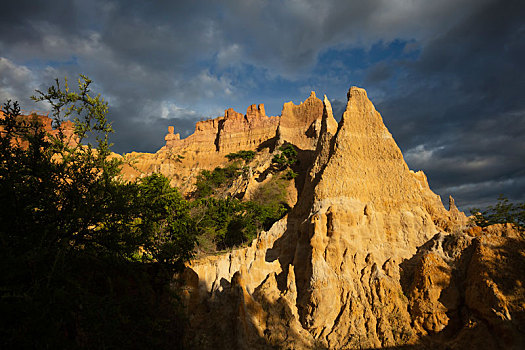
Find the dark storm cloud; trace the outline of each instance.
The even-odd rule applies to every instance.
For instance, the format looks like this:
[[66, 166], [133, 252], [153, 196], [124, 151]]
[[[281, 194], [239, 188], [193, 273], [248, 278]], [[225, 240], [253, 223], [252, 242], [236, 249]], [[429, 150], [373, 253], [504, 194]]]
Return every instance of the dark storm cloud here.
[[465, 207], [486, 203], [487, 199], [479, 200], [490, 189], [491, 193], [502, 193], [515, 200], [525, 200], [525, 188], [523, 184], [525, 152], [525, 100], [522, 95], [525, 90], [525, 73], [522, 66], [525, 61], [525, 7], [522, 1], [497, 1], [489, 4], [470, 16], [446, 33], [429, 42], [423, 49], [418, 61], [408, 67], [400, 63], [395, 67], [406, 74], [402, 80], [397, 80], [396, 94], [379, 105], [384, 115], [389, 116], [390, 128], [405, 151], [407, 160], [412, 167], [425, 169], [433, 187], [444, 195], [446, 190], [459, 190]]
[[[215, 101], [204, 105], [198, 114], [188, 104], [201, 102], [203, 98], [218, 98], [232, 93], [227, 79], [212, 75], [205, 66], [193, 64], [195, 60], [213, 56], [221, 44], [210, 18], [214, 8], [211, 4], [192, 2], [156, 2], [155, 7], [146, 6], [141, 1], [99, 2], [94, 1], [87, 6], [83, 2], [27, 3], [28, 12], [20, 12], [21, 3], [6, 7], [6, 16], [11, 18], [11, 24], [3, 23], [0, 44], [8, 55], [5, 59], [18, 73], [15, 77], [2, 80], [2, 96], [16, 97], [32, 109], [42, 109], [42, 106], [35, 106], [26, 98], [44, 79], [42, 70], [54, 72], [57, 77], [75, 77], [80, 73], [86, 74], [96, 82], [96, 87], [110, 102], [110, 117], [118, 131], [112, 138], [118, 151], [125, 151], [132, 147], [152, 151], [158, 147], [166, 128], [165, 123], [156, 123], [164, 103], [175, 103], [186, 107], [170, 108], [171, 115], [161, 119], [187, 118], [189, 113], [195, 118], [203, 117], [204, 113], [217, 112]], [[182, 132], [192, 129], [188, 122], [176, 123], [185, 128]], [[137, 138], [137, 130], [142, 130], [142, 137]], [[74, 59], [74, 64], [63, 63]], [[153, 131], [144, 130], [144, 124]], [[47, 85], [54, 79], [47, 79]]]
[[271, 73], [283, 75], [291, 79], [296, 79], [315, 64], [320, 52], [331, 47], [366, 47], [379, 40], [389, 41], [401, 37], [416, 38], [425, 40], [434, 35], [436, 28], [442, 30], [452, 25], [470, 11], [486, 2], [469, 0], [459, 2], [447, 0], [438, 2], [416, 1], [371, 0], [369, 1], [286, 1], [282, 2], [244, 1], [226, 1], [229, 10], [224, 15], [226, 20], [222, 22], [222, 29], [232, 40], [243, 48], [246, 59], [255, 65], [269, 68]]
[[283, 101], [303, 101], [312, 89], [331, 98], [335, 116], [339, 118], [346, 104], [345, 95], [350, 84], [365, 87], [413, 167], [427, 171], [432, 187], [444, 196], [455, 192], [459, 205], [486, 202], [496, 188], [518, 200], [524, 200], [523, 173], [523, 138], [525, 107], [522, 96], [525, 78], [521, 62], [525, 61], [524, 45], [523, 6], [520, 1], [472, 0], [414, 1], [392, 0], [348, 1], [159, 1], [148, 3], [141, 1], [21, 1], [3, 3], [0, 27], [0, 99], [19, 99], [27, 109], [45, 109], [45, 105], [34, 107], [27, 98], [34, 89], [46, 87], [57, 77], [68, 76], [72, 80], [81, 72], [95, 80], [94, 89], [109, 100], [111, 118], [117, 132], [112, 138], [116, 151], [154, 151], [162, 145], [167, 125], [174, 125], [183, 137], [193, 130], [195, 121], [210, 116], [214, 117], [230, 106], [242, 112], [252, 103], [265, 103], [270, 114], [279, 114]]

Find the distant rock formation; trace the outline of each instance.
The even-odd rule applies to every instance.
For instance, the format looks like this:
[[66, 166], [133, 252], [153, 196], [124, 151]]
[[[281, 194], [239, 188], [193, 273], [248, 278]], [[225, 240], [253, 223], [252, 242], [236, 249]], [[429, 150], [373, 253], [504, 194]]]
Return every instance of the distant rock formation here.
[[290, 102], [285, 103], [282, 110], [281, 119], [278, 130], [280, 140], [289, 142], [301, 149], [315, 149], [316, 143], [319, 136], [321, 119], [324, 106], [322, 101], [316, 97], [315, 92], [311, 92], [310, 96], [302, 103], [298, 106]]
[[189, 150], [197, 152], [216, 152], [224, 154], [241, 150], [255, 150], [264, 142], [274, 137], [276, 129], [279, 123], [280, 117], [266, 117], [264, 104], [254, 105], [249, 106], [245, 115], [240, 114], [231, 108], [225, 110], [224, 116], [209, 120], [198, 122], [193, 134], [184, 139], [180, 139], [179, 133], [174, 135], [173, 125], [169, 127], [168, 135], [165, 137], [166, 143], [162, 150], [169, 151], [167, 150], [176, 151]]
[[[249, 106], [245, 115], [239, 113], [230, 108], [225, 111], [224, 116], [209, 120], [198, 122], [193, 134], [182, 140], [178, 134], [174, 134], [174, 130], [171, 125], [165, 138], [166, 144], [160, 151], [170, 150], [174, 151], [189, 150], [204, 152], [214, 151], [220, 153], [228, 153], [243, 150], [255, 150], [269, 140], [274, 139], [291, 143], [302, 149], [315, 149], [320, 130], [320, 126], [324, 105], [322, 101], [312, 92], [308, 99], [299, 105], [288, 102], [284, 104], [281, 116], [267, 118], [263, 104]], [[331, 125], [336, 124], [335, 119]]]
[[[172, 179], [172, 184], [180, 188], [184, 193], [191, 190], [199, 170], [206, 169], [212, 169], [224, 163], [225, 155], [243, 150], [256, 150], [267, 154], [283, 143], [292, 143], [300, 149], [314, 151], [320, 131], [320, 127], [324, 106], [323, 102], [312, 93], [309, 98], [299, 105], [295, 105], [291, 102], [284, 104], [281, 116], [267, 117], [263, 104], [249, 106], [244, 116], [231, 108], [225, 110], [224, 115], [216, 118], [197, 122], [194, 133], [184, 139], [180, 139], [180, 134], [176, 134], [173, 126], [168, 127], [168, 133], [165, 137], [166, 144], [155, 154], [133, 152], [123, 157], [131, 164], [124, 167], [123, 174], [124, 178], [131, 180], [156, 172], [160, 172]], [[332, 115], [330, 124], [332, 128], [337, 128], [337, 123]]]
[[168, 129], [168, 133], [165, 137], [166, 145], [167, 148], [171, 148], [175, 147], [175, 146], [180, 139], [180, 133], [174, 134], [174, 128], [173, 126], [169, 126]]
[[[70, 146], [74, 146], [78, 144], [78, 137], [74, 133], [74, 123], [68, 120], [63, 121], [60, 125], [53, 129], [53, 120], [46, 115], [31, 112], [30, 114], [25, 114], [17, 116], [17, 121], [24, 124], [28, 125], [35, 124], [39, 126], [46, 132], [50, 135], [57, 137], [61, 132], [65, 140]], [[24, 140], [18, 139], [14, 141], [18, 143], [23, 147], [27, 147], [28, 143]], [[4, 119], [6, 114], [0, 109], [0, 119]], [[4, 128], [0, 125], [0, 135], [4, 132]]]

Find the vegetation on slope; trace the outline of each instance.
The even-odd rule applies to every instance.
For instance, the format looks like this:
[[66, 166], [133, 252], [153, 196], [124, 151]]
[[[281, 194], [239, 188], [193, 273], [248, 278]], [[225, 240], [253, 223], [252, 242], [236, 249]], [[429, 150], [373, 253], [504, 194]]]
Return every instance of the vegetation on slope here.
[[255, 157], [256, 153], [255, 151], [247, 150], [243, 150], [236, 152], [227, 154], [226, 157], [229, 161], [238, 160], [243, 160], [246, 162], [250, 161]]
[[272, 159], [272, 163], [275, 171], [282, 171], [286, 170], [283, 177], [287, 180], [291, 180], [297, 177], [298, 174], [294, 171], [291, 167], [297, 163], [297, 151], [293, 145], [289, 144], [284, 144], [279, 149], [280, 153], [276, 154]]
[[[290, 209], [286, 202], [285, 180], [278, 178], [274, 179], [260, 186], [252, 201], [242, 201], [236, 198], [231, 198], [228, 193], [235, 180], [242, 176], [247, 175], [248, 167], [242, 167], [235, 161], [223, 167], [217, 167], [213, 171], [203, 170], [198, 175], [193, 195], [195, 199], [191, 202], [192, 214], [197, 226], [198, 234], [199, 250], [207, 254], [241, 245], [254, 239], [260, 230], [268, 230], [274, 222], [283, 217]], [[251, 154], [244, 160], [249, 161], [256, 153], [252, 151], [241, 151], [228, 158], [237, 159], [237, 154]]]
[[196, 189], [193, 195], [196, 198], [205, 198], [213, 195], [222, 197], [222, 193], [231, 186], [236, 178], [243, 174], [243, 171], [236, 162], [225, 167], [217, 167], [212, 171], [206, 170], [202, 170], [197, 177], [197, 180], [195, 185]]
[[[107, 104], [101, 97], [92, 95], [88, 78], [81, 75], [76, 91], [58, 81], [45, 92], [39, 91], [34, 100], [50, 103], [54, 127], [59, 131], [55, 136], [47, 134], [37, 118], [29, 122], [21, 117], [19, 105], [8, 101], [3, 108], [5, 117], [0, 120], [0, 201], [3, 205], [0, 215], [0, 265], [3, 278], [0, 284], [0, 311], [3, 315], [0, 327], [1, 347], [102, 348], [179, 347], [184, 321], [177, 297], [169, 288], [172, 274], [193, 256], [196, 242], [208, 253], [242, 244], [253, 239], [259, 231], [268, 229], [289, 210], [285, 200], [285, 180], [278, 178], [261, 186], [255, 196], [256, 200], [244, 202], [226, 195], [228, 189], [237, 178], [247, 173], [248, 168], [240, 166], [239, 161], [248, 162], [256, 156], [254, 151], [242, 151], [228, 155], [231, 164], [209, 171], [203, 170], [198, 178], [193, 200], [187, 201], [163, 175], [155, 174], [130, 183], [120, 180], [121, 161], [111, 156], [108, 134], [113, 131], [106, 118]], [[78, 142], [71, 143], [62, 129], [62, 122], [69, 119], [75, 122], [74, 134]]]
[[470, 211], [473, 216], [472, 220], [475, 225], [482, 227], [484, 227], [495, 224], [499, 224], [510, 223], [517, 229], [522, 232], [525, 231], [525, 203], [512, 203], [507, 198], [500, 194], [497, 204], [493, 206], [488, 206], [486, 210], [482, 210], [478, 208], [471, 208]]

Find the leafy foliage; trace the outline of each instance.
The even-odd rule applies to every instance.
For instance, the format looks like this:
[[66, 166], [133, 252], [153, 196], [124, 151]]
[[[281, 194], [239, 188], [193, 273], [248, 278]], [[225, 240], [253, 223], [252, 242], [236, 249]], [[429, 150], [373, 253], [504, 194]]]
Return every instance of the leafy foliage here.
[[[203, 196], [191, 202], [191, 214], [197, 224], [199, 247], [202, 252], [209, 253], [237, 246], [250, 241], [255, 238], [258, 232], [269, 229], [273, 223], [283, 217], [290, 209], [286, 202], [285, 182], [279, 178], [275, 179], [259, 187], [253, 197], [253, 201], [241, 201], [237, 199], [228, 197], [214, 196], [215, 185], [210, 179], [209, 184], [212, 189], [207, 196]], [[207, 172], [209, 179], [214, 178], [213, 173], [222, 168], [217, 168], [212, 172]], [[217, 184], [224, 184], [222, 180]]]
[[269, 229], [273, 223], [285, 215], [289, 209], [286, 204], [282, 202], [278, 202], [274, 199], [270, 202], [262, 204], [251, 201], [243, 202], [233, 198], [224, 198], [222, 199], [210, 197], [197, 200], [193, 203], [195, 209], [194, 213], [198, 213], [196, 218], [200, 235], [206, 237], [211, 237], [214, 243], [214, 247], [208, 247], [208, 249], [216, 249], [220, 250], [240, 245], [246, 242], [253, 240], [259, 231]]
[[[240, 245], [253, 239], [259, 231], [269, 229], [273, 223], [283, 217], [290, 209], [286, 202], [286, 181], [294, 178], [298, 175], [291, 168], [281, 177], [276, 177], [258, 188], [257, 192], [253, 195], [254, 201], [244, 202], [225, 196], [225, 190], [232, 186], [234, 180], [245, 173], [246, 167], [240, 168], [237, 162], [223, 168], [217, 167], [212, 171], [204, 170], [197, 176], [196, 189], [193, 195], [196, 199], [192, 204], [192, 216], [197, 222], [199, 233], [198, 237], [200, 249], [208, 253]], [[291, 143], [280, 147], [280, 152], [272, 161], [280, 171], [297, 163], [297, 151]], [[249, 160], [256, 154], [252, 151], [242, 151], [235, 153], [231, 153], [226, 156], [230, 160], [242, 159]]]
[[241, 159], [247, 162], [248, 161], [252, 160], [255, 156], [256, 152], [252, 151], [242, 150], [241, 151], [234, 153], [230, 153], [226, 155], [226, 158], [230, 161]]
[[[30, 120], [20, 118], [19, 104], [7, 102], [3, 107], [4, 118], [0, 120], [0, 200], [3, 205], [0, 215], [0, 252], [1, 256], [0, 309], [3, 315], [0, 333], [3, 347], [113, 347], [162, 346], [162, 338], [181, 333], [164, 327], [182, 322], [167, 288], [167, 282], [172, 270], [181, 266], [191, 256], [197, 228], [189, 214], [190, 206], [162, 175], [153, 175], [135, 183], [123, 183], [119, 177], [121, 162], [111, 157], [108, 135], [112, 130], [106, 118], [107, 104], [100, 96], [91, 96], [89, 78], [80, 76], [77, 93], [66, 84], [62, 89], [58, 81], [45, 92], [39, 91], [34, 100], [49, 102], [53, 122], [58, 131], [56, 135], [47, 134], [36, 117]], [[75, 119], [74, 133], [79, 143], [70, 143], [61, 128], [65, 119]], [[135, 329], [136, 324], [146, 328]]]
[[215, 189], [222, 187], [226, 187], [231, 186], [234, 180], [239, 176], [243, 174], [242, 169], [236, 164], [231, 164], [223, 168], [219, 166], [212, 171], [206, 170], [201, 171], [197, 178], [196, 186], [196, 190], [194, 194], [195, 198], [202, 198], [207, 197], [214, 194]]
[[485, 210], [483, 211], [477, 208], [471, 208], [470, 211], [473, 215], [473, 223], [480, 227], [484, 227], [495, 224], [509, 223], [514, 225], [518, 230], [523, 231], [525, 230], [525, 203], [513, 204], [507, 198], [502, 195], [499, 195], [498, 202], [495, 206], [490, 206]]
[[298, 175], [298, 173], [297, 173], [291, 169], [290, 169], [282, 176], [287, 180], [291, 180], [295, 179]]
[[142, 260], [158, 262], [171, 266], [182, 267], [182, 263], [191, 258], [196, 239], [196, 227], [190, 215], [190, 205], [175, 188], [170, 185], [169, 179], [159, 174], [153, 174], [142, 179], [136, 186], [134, 208], [136, 212], [134, 218], [133, 225], [144, 236], [141, 242]]
[[290, 144], [286, 144], [279, 148], [280, 153], [275, 155], [272, 159], [272, 163], [276, 166], [278, 170], [282, 170], [290, 166], [294, 165], [297, 161], [297, 151], [294, 146]]

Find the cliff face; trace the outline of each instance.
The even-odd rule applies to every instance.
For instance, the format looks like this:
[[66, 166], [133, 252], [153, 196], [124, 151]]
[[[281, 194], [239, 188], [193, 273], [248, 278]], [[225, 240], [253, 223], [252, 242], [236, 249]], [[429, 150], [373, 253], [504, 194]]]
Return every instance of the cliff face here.
[[[335, 135], [321, 140], [317, 152], [317, 167], [310, 172], [311, 193], [304, 191], [301, 205], [308, 210], [304, 215], [306, 223], [299, 230], [299, 240], [303, 242], [296, 250], [293, 261], [301, 304], [299, 310], [302, 322], [313, 336], [332, 348], [345, 346], [347, 341], [358, 334], [375, 347], [396, 345], [410, 329], [410, 322], [407, 311], [397, 296], [401, 290], [395, 282], [396, 264], [415, 253], [416, 249], [439, 231], [435, 219], [448, 216], [438, 196], [431, 192], [427, 184], [423, 182], [409, 170], [398, 147], [383, 123], [381, 117], [368, 99], [364, 90], [352, 87], [348, 94], [348, 104]], [[393, 328], [401, 329], [403, 336], [390, 334]], [[397, 301], [397, 305], [386, 305], [385, 300]], [[388, 317], [394, 313], [399, 314], [399, 318], [395, 320]], [[298, 270], [298, 265], [309, 267]], [[303, 257], [305, 249], [309, 255]]]
[[245, 115], [239, 113], [230, 108], [226, 110], [223, 116], [211, 120], [201, 121], [196, 124], [195, 132], [185, 139], [180, 139], [180, 134], [174, 134], [173, 127], [169, 127], [169, 134], [165, 137], [166, 143], [162, 150], [171, 150], [175, 151], [190, 150], [202, 152], [214, 152], [225, 154], [241, 150], [256, 150], [262, 143], [275, 136], [276, 129], [279, 124], [280, 117], [266, 117], [264, 104], [249, 106]]
[[299, 105], [289, 102], [284, 104], [281, 116], [275, 117], [266, 117], [265, 109], [263, 104], [249, 106], [245, 115], [237, 112], [230, 108], [226, 110], [223, 116], [210, 120], [198, 122], [194, 133], [185, 139], [180, 139], [180, 134], [175, 134], [171, 126], [165, 139], [166, 143], [162, 150], [171, 150], [175, 151], [186, 150], [193, 150], [201, 152], [208, 152], [213, 151], [224, 154], [241, 150], [256, 150], [270, 140], [276, 138], [283, 142], [290, 142], [302, 149], [315, 149], [316, 142], [320, 131], [320, 123], [323, 111], [323, 102], [312, 92], [308, 99]]
[[300, 105], [296, 105], [291, 102], [285, 103], [282, 110], [281, 119], [278, 130], [279, 139], [283, 142], [289, 142], [301, 149], [315, 149], [317, 139], [319, 135], [320, 131], [321, 118], [323, 114], [323, 102], [317, 98], [313, 91], [310, 96]]
[[[28, 125], [36, 125], [51, 136], [57, 137], [60, 131], [62, 132], [64, 139], [70, 146], [74, 146], [78, 144], [78, 137], [74, 133], [74, 124], [69, 120], [62, 122], [58, 128], [53, 128], [53, 120], [46, 115], [38, 114], [34, 112], [28, 115], [19, 115], [16, 121], [22, 125], [30, 126]], [[21, 140], [19, 139], [14, 141], [18, 143], [23, 147], [27, 147], [28, 144], [26, 140]], [[5, 118], [4, 112], [0, 109], [0, 120]], [[4, 127], [0, 125], [0, 134], [4, 131]]]
[[[303, 104], [311, 114], [304, 115], [298, 106], [285, 105], [277, 133], [277, 139], [296, 141], [298, 147], [313, 152], [297, 202], [292, 211], [267, 232], [263, 232], [247, 247], [224, 254], [193, 261], [182, 276], [184, 295], [190, 321], [187, 343], [190, 348], [260, 348], [315, 349], [378, 348], [412, 345], [416, 348], [443, 346], [460, 349], [476, 343], [479, 348], [521, 347], [524, 339], [518, 324], [523, 321], [524, 296], [521, 269], [525, 262], [519, 252], [524, 238], [510, 229], [495, 228], [483, 235], [467, 229], [467, 220], [450, 199], [450, 211], [444, 208], [439, 197], [431, 191], [423, 173], [409, 170], [398, 147], [363, 89], [353, 87], [349, 90], [346, 111], [336, 127], [328, 99], [322, 102], [313, 95]], [[312, 133], [298, 134], [283, 120], [302, 117], [301, 130], [316, 130]], [[513, 256], [516, 265], [505, 263], [503, 256]], [[506, 277], [497, 276], [504, 270]], [[484, 341], [473, 341], [482, 336]]]
[[[309, 98], [299, 105], [295, 105], [291, 102], [285, 103], [281, 116], [271, 117], [266, 116], [265, 109], [263, 104], [249, 106], [245, 115], [239, 113], [230, 108], [226, 110], [223, 116], [213, 119], [197, 122], [194, 133], [183, 140], [171, 125], [165, 138], [166, 144], [156, 154], [140, 153], [131, 153], [124, 156], [129, 165], [125, 166], [123, 172], [124, 179], [132, 180], [156, 172], [160, 172], [172, 179], [172, 184], [178, 187], [184, 192], [190, 191], [195, 181], [195, 177], [201, 169], [206, 169], [210, 170], [225, 163], [225, 155], [243, 150], [256, 150], [261, 154], [269, 154], [279, 145], [283, 143], [292, 143], [301, 149], [313, 151], [319, 136], [321, 120], [323, 112], [323, 102], [312, 93]], [[335, 127], [336, 123], [332, 116], [331, 126]]]

